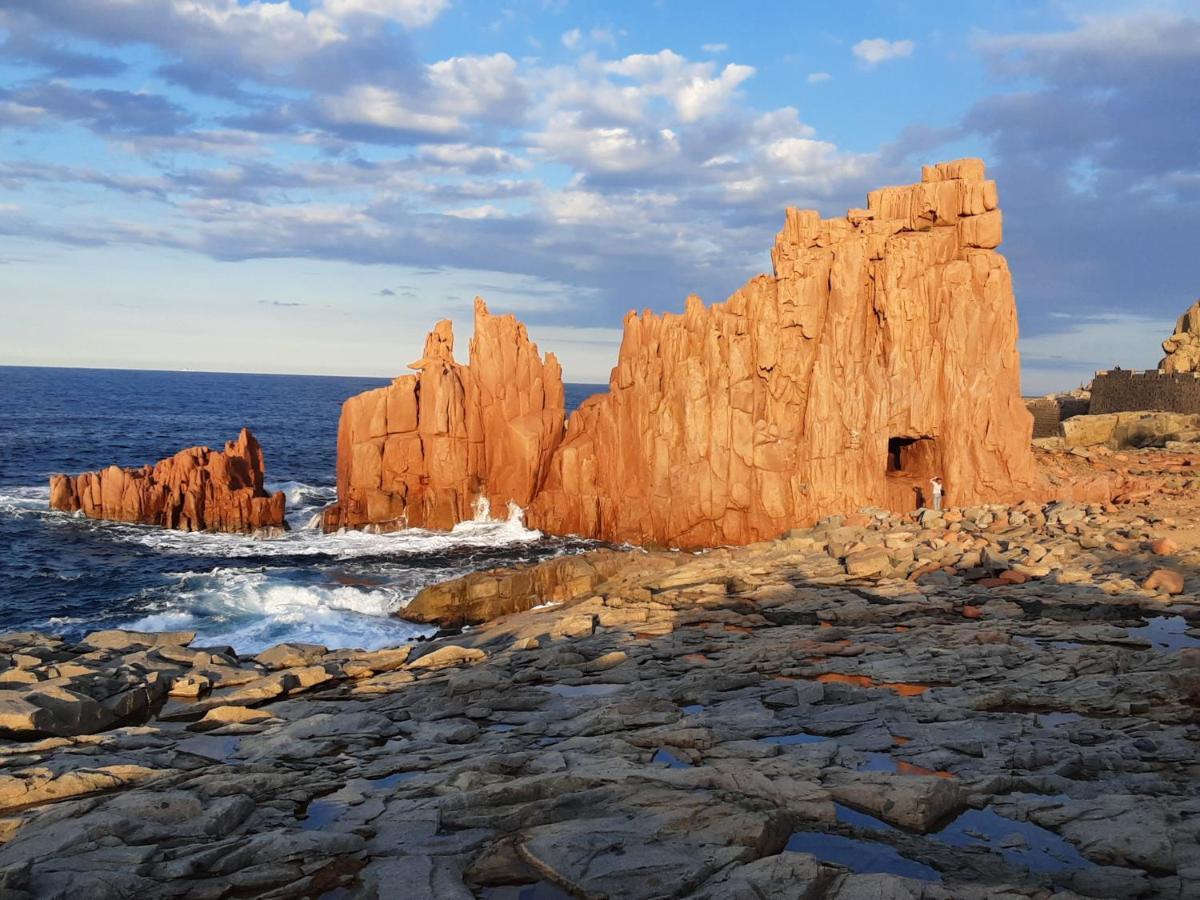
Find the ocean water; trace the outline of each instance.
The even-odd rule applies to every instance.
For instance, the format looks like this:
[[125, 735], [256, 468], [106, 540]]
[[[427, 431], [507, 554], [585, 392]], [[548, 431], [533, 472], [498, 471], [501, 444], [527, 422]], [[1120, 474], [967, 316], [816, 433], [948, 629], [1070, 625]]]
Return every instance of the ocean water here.
[[[333, 647], [375, 648], [400, 643], [428, 630], [396, 616], [424, 585], [481, 569], [583, 550], [585, 542], [547, 537], [524, 526], [519, 514], [483, 515], [444, 534], [416, 529], [385, 535], [346, 533], [326, 535], [313, 527], [318, 510], [334, 499], [336, 429], [342, 401], [353, 394], [388, 383], [386, 379], [106, 370], [0, 367], [0, 631], [31, 628], [76, 638], [99, 627], [197, 630], [200, 643], [230, 645], [243, 654], [283, 641], [310, 641]], [[290, 534], [267, 540], [234, 535], [196, 534], [90, 520], [48, 509], [48, 477], [55, 472], [77, 473], [110, 465], [142, 466], [199, 443], [221, 448], [245, 424], [263, 445], [268, 489], [287, 492]], [[603, 386], [567, 385], [569, 410]]]

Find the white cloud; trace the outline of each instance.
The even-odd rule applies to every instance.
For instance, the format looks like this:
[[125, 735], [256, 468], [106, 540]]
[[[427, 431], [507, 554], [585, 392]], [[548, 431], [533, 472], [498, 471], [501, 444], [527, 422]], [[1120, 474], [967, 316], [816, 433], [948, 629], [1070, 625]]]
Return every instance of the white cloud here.
[[636, 129], [620, 126], [602, 127], [590, 127], [582, 123], [579, 114], [562, 112], [552, 115], [542, 132], [533, 136], [536, 143], [554, 158], [589, 171], [613, 173], [641, 171], [660, 167], [678, 159], [681, 152], [677, 135], [670, 129]]
[[807, 83], [814, 84], [830, 80], [832, 76], [829, 72], [819, 71], [810, 73], [807, 77]]
[[449, 0], [325, 0], [324, 8], [331, 16], [340, 17], [355, 15], [368, 15], [397, 21], [411, 28], [426, 26], [435, 20], [449, 5]]
[[359, 84], [338, 95], [331, 95], [320, 98], [318, 105], [331, 122], [344, 125], [360, 125], [407, 132], [420, 132], [434, 135], [453, 136], [465, 133], [466, 127], [457, 116], [418, 111], [411, 107], [409, 97], [397, 91], [368, 84]]
[[915, 48], [915, 43], [910, 40], [889, 41], [883, 38], [863, 39], [852, 46], [852, 54], [869, 67], [873, 67], [883, 62], [899, 58], [911, 56]]
[[656, 54], [635, 54], [607, 64], [605, 68], [609, 72], [631, 78], [641, 83], [641, 88], [647, 95], [666, 97], [674, 106], [682, 122], [692, 122], [721, 112], [731, 100], [740, 84], [755, 74], [755, 68], [746, 65], [728, 64], [716, 75], [716, 64], [710, 62], [694, 63], [670, 50], [663, 50]]
[[421, 158], [432, 163], [450, 168], [458, 168], [473, 171], [527, 170], [531, 165], [528, 161], [500, 148], [456, 143], [458, 144], [433, 144], [420, 147]]
[[568, 49], [575, 49], [580, 43], [582, 39], [582, 31], [578, 28], [574, 28], [562, 34], [561, 39], [561, 43]]
[[702, 52], [716, 54], [722, 53], [728, 50], [728, 44], [724, 43], [706, 43], [701, 46]]
[[526, 99], [525, 89], [517, 74], [517, 62], [506, 53], [497, 53], [489, 56], [472, 56], [456, 57], [434, 63], [428, 67], [428, 76], [435, 95], [432, 99], [433, 108], [463, 116], [477, 117], [489, 121], [510, 121], [520, 116]]

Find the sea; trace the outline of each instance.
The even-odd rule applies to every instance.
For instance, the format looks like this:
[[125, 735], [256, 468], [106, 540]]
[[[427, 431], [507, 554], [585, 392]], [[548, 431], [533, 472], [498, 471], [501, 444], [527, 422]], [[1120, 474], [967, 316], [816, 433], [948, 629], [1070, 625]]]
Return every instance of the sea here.
[[[400, 644], [433, 630], [403, 620], [403, 607], [423, 586], [478, 570], [577, 552], [594, 545], [580, 540], [549, 537], [524, 526], [520, 509], [494, 517], [487, 509], [447, 533], [413, 529], [382, 535], [354, 532], [323, 534], [316, 526], [320, 509], [335, 499], [336, 430], [343, 400], [389, 381], [371, 378], [20, 367], [0, 367], [0, 631], [33, 629], [74, 639], [99, 628], [197, 631], [197, 644], [230, 646], [244, 655], [287, 640], [369, 649]], [[195, 444], [219, 448], [247, 425], [263, 446], [268, 490], [286, 492], [290, 532], [277, 538], [185, 532], [93, 520], [48, 509], [49, 475], [152, 463]], [[569, 411], [605, 386], [568, 384], [565, 389]]]

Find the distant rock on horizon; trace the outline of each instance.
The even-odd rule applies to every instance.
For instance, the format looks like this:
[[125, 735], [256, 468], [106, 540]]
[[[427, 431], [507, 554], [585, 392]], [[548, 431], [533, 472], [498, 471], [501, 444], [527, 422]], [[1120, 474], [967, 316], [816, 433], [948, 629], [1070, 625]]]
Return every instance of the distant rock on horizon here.
[[562, 430], [561, 373], [551, 354], [543, 361], [515, 318], [489, 316], [480, 300], [469, 366], [453, 362], [448, 323], [438, 324], [415, 375], [346, 401], [339, 430], [337, 505], [326, 516], [326, 527], [415, 524], [443, 528], [470, 517], [475, 496], [486, 497], [494, 511], [510, 501], [526, 508], [529, 525], [551, 533], [692, 548], [757, 541], [830, 515], [872, 505], [905, 512], [928, 500], [929, 477], [942, 476], [949, 504], [964, 505], [1042, 497], [1048, 490], [1030, 451], [1032, 419], [1022, 403], [1015, 303], [1007, 263], [996, 250], [1003, 233], [997, 191], [979, 159], [924, 166], [921, 183], [872, 191], [866, 208], [824, 221], [815, 211], [789, 210], [773, 251], [774, 275], [755, 277], [723, 303], [707, 305], [690, 296], [684, 314], [629, 313], [608, 392], [585, 401]]
[[102, 470], [73, 476], [57, 474], [50, 477], [50, 508], [67, 512], [81, 511], [90, 518], [151, 525], [187, 531], [233, 532], [250, 533], [263, 528], [286, 529], [284, 492], [268, 494], [264, 487], [265, 470], [261, 446], [248, 429], [243, 428], [236, 440], [227, 443], [223, 452], [200, 446], [185, 449], [153, 465], [127, 469], [112, 465]]

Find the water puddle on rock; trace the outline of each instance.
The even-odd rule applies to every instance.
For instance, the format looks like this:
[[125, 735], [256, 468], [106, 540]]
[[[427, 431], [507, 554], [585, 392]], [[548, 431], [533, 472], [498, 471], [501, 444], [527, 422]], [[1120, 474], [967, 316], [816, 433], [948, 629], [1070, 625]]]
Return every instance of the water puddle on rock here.
[[1129, 637], [1139, 638], [1149, 641], [1154, 650], [1166, 652], [1176, 652], [1182, 649], [1200, 648], [1200, 639], [1188, 634], [1189, 624], [1183, 616], [1160, 616], [1149, 619], [1145, 626], [1127, 629]]
[[223, 763], [236, 763], [241, 761], [234, 758], [240, 749], [240, 737], [232, 736], [197, 736], [183, 740], [176, 745], [177, 750]]
[[969, 809], [931, 838], [956, 847], [981, 847], [1000, 854], [1009, 864], [1025, 866], [1036, 872], [1053, 872], [1093, 866], [1070, 842], [1048, 830], [1026, 821], [1020, 821], [1003, 817], [989, 808], [981, 810]]
[[685, 715], [693, 715], [698, 714], [704, 711], [706, 707], [702, 704], [690, 704], [692, 705], [681, 706], [679, 707], [681, 712]]
[[542, 689], [561, 697], [568, 698], [581, 698], [607, 696], [618, 692], [626, 688], [627, 684], [611, 683], [594, 683], [596, 684], [573, 685], [540, 685]]
[[396, 785], [413, 779], [422, 773], [415, 771], [399, 772], [390, 775], [372, 779], [362, 779], [363, 783], [366, 785], [368, 790], [388, 790]]
[[573, 896], [547, 881], [540, 881], [531, 884], [495, 886], [485, 887], [480, 891], [479, 897], [483, 900], [573, 900]]
[[1049, 712], [1047, 713], [1035, 713], [1035, 720], [1040, 726], [1050, 728], [1056, 728], [1063, 725], [1083, 720], [1085, 717], [1078, 713], [1064, 712]]
[[822, 861], [842, 865], [859, 874], [886, 874], [934, 882], [941, 881], [939, 873], [933, 868], [903, 856], [894, 848], [888, 845], [864, 840], [817, 832], [794, 832], [786, 845], [787, 850], [811, 854]]
[[830, 738], [811, 734], [804, 732], [759, 738], [760, 743], [788, 746], [795, 745], [815, 744], [827, 742]]
[[660, 748], [653, 756], [651, 762], [653, 763], [666, 764], [668, 768], [677, 769], [682, 769], [691, 768], [691, 764], [675, 756], [666, 750]]
[[305, 817], [298, 822], [299, 826], [305, 830], [321, 830], [334, 822], [344, 814], [348, 808], [347, 803], [323, 799], [318, 799], [310, 802], [307, 807]]

